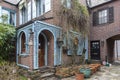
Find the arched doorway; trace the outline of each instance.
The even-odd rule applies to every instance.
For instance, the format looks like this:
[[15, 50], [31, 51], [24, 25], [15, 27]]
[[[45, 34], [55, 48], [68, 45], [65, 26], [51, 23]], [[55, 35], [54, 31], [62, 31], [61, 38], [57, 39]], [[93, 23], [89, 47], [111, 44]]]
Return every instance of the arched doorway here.
[[39, 47], [38, 51], [39, 59], [39, 67], [46, 65], [45, 64], [45, 51], [46, 43], [45, 45], [46, 41], [46, 37], [42, 32], [39, 36]]
[[116, 35], [112, 37], [107, 39], [107, 50], [108, 54], [107, 55], [109, 63], [110, 62], [114, 62], [119, 61], [120, 63], [120, 44], [119, 46], [120, 42], [120, 35]]
[[54, 39], [53, 35], [50, 31], [46, 30], [44, 30], [41, 32], [40, 33], [38, 37], [38, 61], [39, 67], [46, 66], [53, 66], [54, 64]]

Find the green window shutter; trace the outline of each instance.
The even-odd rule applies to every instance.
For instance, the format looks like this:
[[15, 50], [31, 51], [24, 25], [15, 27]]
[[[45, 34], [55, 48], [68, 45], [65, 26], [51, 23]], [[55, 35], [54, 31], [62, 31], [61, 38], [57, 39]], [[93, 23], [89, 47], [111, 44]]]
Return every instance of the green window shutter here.
[[70, 38], [70, 34], [68, 37], [68, 50], [67, 55], [72, 55], [73, 52], [72, 45], [73, 47], [72, 43], [72, 39]]
[[112, 23], [114, 20], [114, 9], [115, 8], [111, 7], [109, 9], [109, 16], [108, 20], [109, 18], [109, 23]]
[[81, 37], [79, 37], [79, 42], [78, 46], [77, 55], [82, 55], [83, 50], [84, 46], [84, 39]]

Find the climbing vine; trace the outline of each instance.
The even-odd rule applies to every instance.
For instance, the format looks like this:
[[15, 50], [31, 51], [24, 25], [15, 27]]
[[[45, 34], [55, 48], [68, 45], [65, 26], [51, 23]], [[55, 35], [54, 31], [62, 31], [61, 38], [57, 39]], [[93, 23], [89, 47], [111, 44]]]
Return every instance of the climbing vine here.
[[[73, 65], [75, 61], [75, 57], [77, 53], [82, 53], [84, 49], [83, 50], [85, 39], [85, 37], [88, 35], [89, 31], [89, 14], [87, 8], [79, 2], [77, 1], [79, 0], [63, 0], [62, 5], [60, 7], [59, 12], [60, 22], [60, 26], [61, 26], [66, 30], [62, 31], [64, 32], [63, 37], [66, 38], [66, 47], [68, 48], [65, 48], [69, 50], [68, 53], [71, 52], [73, 57], [72, 61]], [[71, 2], [68, 2], [69, 1]], [[80, 49], [81, 48], [83, 49]]]
[[71, 28], [76, 31], [83, 34], [87, 34], [88, 33], [88, 29], [89, 25], [88, 27], [89, 23], [89, 16], [87, 8], [85, 6], [78, 2], [78, 0], [71, 0], [70, 5], [69, 7], [65, 6], [67, 4], [67, 0], [64, 0], [63, 4], [60, 6], [59, 14], [60, 20], [61, 25], [60, 23], [60, 25], [67, 28], [67, 30], [70, 30]]

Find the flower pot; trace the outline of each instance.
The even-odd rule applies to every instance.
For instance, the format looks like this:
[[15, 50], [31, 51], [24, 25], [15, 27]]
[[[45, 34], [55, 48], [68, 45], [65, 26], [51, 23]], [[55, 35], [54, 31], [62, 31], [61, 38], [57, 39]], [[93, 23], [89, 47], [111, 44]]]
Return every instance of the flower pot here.
[[90, 77], [91, 73], [91, 69], [89, 68], [81, 68], [80, 71], [80, 73], [83, 73], [85, 78], [86, 78]]
[[75, 73], [76, 80], [84, 80], [84, 74], [78, 73], [76, 75]]

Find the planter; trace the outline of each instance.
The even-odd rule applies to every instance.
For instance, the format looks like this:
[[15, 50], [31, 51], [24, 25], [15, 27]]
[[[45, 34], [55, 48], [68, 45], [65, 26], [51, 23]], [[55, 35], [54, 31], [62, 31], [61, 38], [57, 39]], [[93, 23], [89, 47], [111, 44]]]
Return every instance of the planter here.
[[91, 73], [91, 69], [89, 68], [81, 68], [80, 71], [80, 73], [83, 73], [85, 78], [86, 78], [90, 77]]
[[76, 80], [84, 80], [84, 74], [78, 73], [76, 75], [75, 73]]

